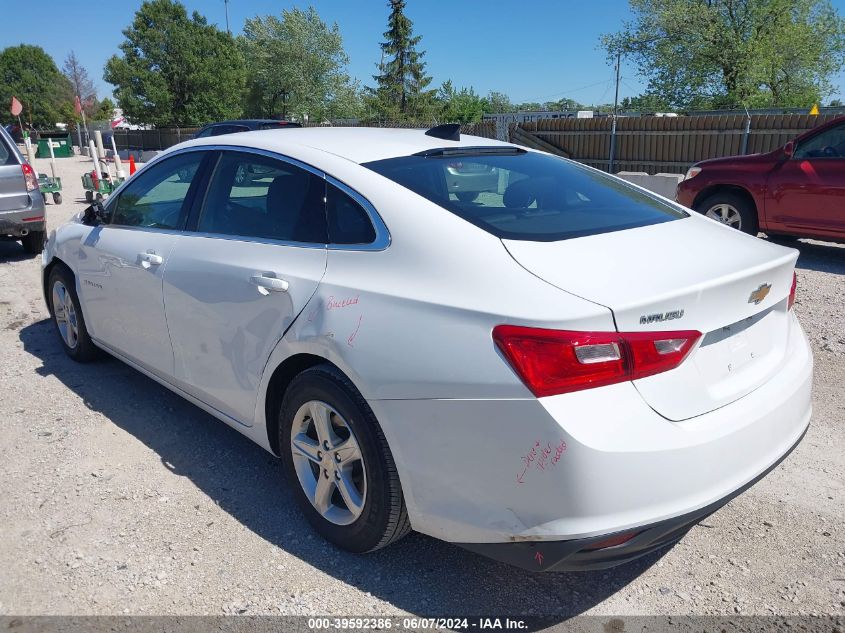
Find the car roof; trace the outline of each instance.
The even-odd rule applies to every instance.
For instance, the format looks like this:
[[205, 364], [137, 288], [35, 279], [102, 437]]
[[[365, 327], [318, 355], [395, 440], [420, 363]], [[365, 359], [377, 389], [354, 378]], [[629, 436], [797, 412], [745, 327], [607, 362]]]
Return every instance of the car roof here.
[[514, 145], [483, 137], [462, 135], [459, 141], [446, 140], [426, 135], [424, 129], [409, 129], [354, 127], [312, 127], [287, 129], [283, 135], [272, 129], [231, 134], [194, 140], [184, 145], [227, 145], [253, 147], [291, 155], [297, 147], [314, 149], [338, 156], [359, 164], [373, 161], [410, 155], [432, 149], [489, 146], [513, 147]]

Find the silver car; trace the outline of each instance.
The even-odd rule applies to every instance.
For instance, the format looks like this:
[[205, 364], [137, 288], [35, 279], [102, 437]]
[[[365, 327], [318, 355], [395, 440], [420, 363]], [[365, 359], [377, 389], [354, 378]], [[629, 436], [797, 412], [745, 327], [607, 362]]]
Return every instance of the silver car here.
[[33, 167], [27, 163], [6, 130], [0, 126], [0, 239], [20, 240], [25, 250], [29, 253], [37, 254], [42, 251], [46, 233], [45, 205], [38, 186], [37, 175]]

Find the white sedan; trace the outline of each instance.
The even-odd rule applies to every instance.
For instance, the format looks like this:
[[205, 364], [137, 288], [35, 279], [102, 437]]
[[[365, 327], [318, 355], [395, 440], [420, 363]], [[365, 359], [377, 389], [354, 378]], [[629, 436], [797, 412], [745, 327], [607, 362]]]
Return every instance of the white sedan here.
[[[530, 570], [594, 569], [620, 564], [680, 539], [693, 525], [766, 474], [800, 441], [810, 421], [812, 356], [794, 311], [796, 251], [746, 236], [611, 176], [567, 160], [489, 139], [461, 136], [454, 125], [428, 130], [314, 128], [249, 132], [186, 142], [158, 156], [115, 192], [103, 207], [94, 205], [51, 235], [43, 255], [44, 291], [61, 343], [71, 358], [87, 362], [103, 349], [192, 402], [278, 456], [307, 518], [326, 540], [361, 553], [387, 546], [413, 529]], [[464, 196], [446, 186], [455, 171], [486, 174], [483, 189]], [[244, 170], [260, 176], [237, 180]]]

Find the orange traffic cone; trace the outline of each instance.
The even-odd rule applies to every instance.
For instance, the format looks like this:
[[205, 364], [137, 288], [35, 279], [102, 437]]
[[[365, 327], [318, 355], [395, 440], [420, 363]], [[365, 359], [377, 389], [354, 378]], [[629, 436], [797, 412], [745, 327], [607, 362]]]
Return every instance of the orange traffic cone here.
[[130, 176], [134, 174], [136, 171], [136, 167], [135, 162], [134, 155], [130, 153], [129, 156], [129, 172]]

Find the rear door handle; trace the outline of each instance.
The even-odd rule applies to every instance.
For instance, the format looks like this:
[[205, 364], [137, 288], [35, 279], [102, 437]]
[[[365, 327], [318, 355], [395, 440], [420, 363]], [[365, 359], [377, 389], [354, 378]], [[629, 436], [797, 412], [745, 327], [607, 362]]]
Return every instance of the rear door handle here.
[[269, 276], [265, 274], [258, 274], [250, 277], [250, 282], [254, 285], [258, 287], [259, 292], [263, 295], [268, 295], [270, 291], [277, 292], [287, 292], [289, 285], [288, 281], [277, 277]]
[[157, 254], [154, 251], [150, 250], [144, 253], [139, 253], [139, 258], [141, 262], [142, 267], [147, 268], [159, 265], [163, 263], [163, 257]]

